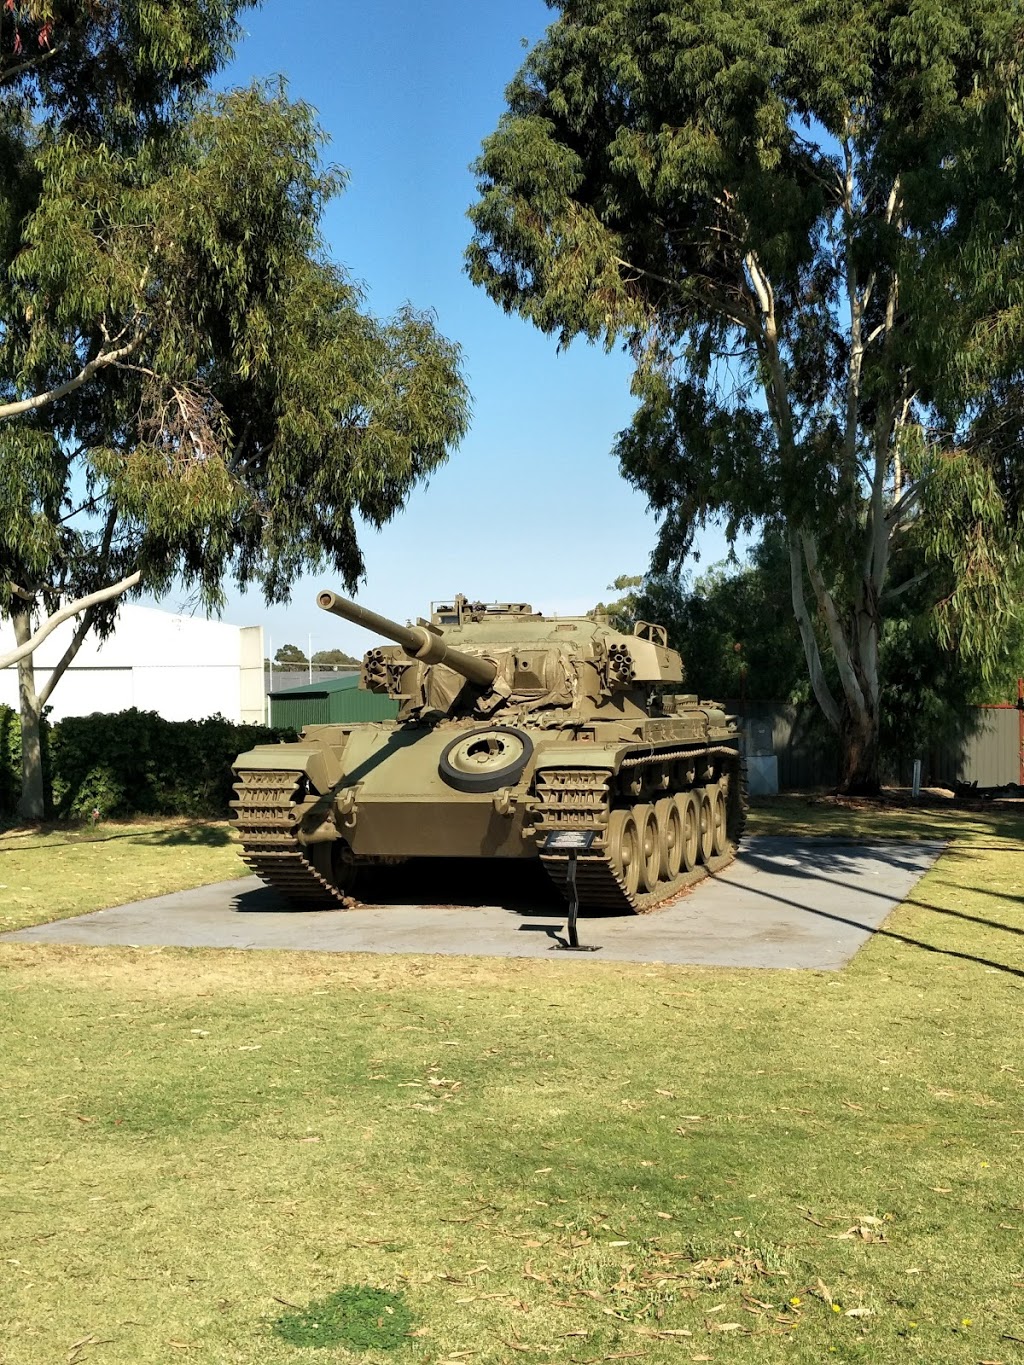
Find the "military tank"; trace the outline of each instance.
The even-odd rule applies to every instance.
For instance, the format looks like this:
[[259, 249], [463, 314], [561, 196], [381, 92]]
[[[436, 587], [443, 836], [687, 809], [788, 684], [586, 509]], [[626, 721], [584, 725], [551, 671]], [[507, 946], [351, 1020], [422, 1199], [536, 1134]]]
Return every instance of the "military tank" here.
[[[406, 627], [326, 590], [317, 596], [320, 608], [395, 642], [366, 653], [359, 686], [399, 702], [396, 720], [307, 726], [297, 742], [262, 745], [237, 757], [234, 814], [243, 857], [248, 866], [296, 907], [344, 907], [354, 903], [363, 869], [412, 857], [538, 859], [565, 894], [570, 856], [550, 835], [589, 830], [590, 847], [580, 854], [574, 871], [581, 909], [623, 913], [648, 911], [732, 860], [745, 823], [746, 797], [737, 726], [717, 704], [677, 690], [684, 677], [682, 661], [661, 626], [639, 621], [630, 635], [615, 631], [603, 616], [548, 619], [524, 603], [480, 603], [462, 596], [434, 605], [430, 617]], [[500, 876], [491, 864], [480, 875]]]

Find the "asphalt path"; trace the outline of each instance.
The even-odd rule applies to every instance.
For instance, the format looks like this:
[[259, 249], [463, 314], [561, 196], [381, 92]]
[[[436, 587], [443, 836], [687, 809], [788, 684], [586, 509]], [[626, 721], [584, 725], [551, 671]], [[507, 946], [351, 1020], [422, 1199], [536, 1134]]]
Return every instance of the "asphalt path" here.
[[[350, 910], [295, 911], [254, 877], [211, 885], [0, 935], [6, 942], [292, 950], [397, 954], [576, 958], [555, 950], [565, 939], [565, 908], [534, 866], [500, 862], [445, 864], [424, 860], [391, 871], [372, 887], [374, 903]], [[580, 916], [579, 941], [599, 947], [595, 959], [736, 967], [840, 970], [875, 932], [942, 853], [942, 843], [857, 844], [835, 840], [756, 837], [746, 840], [736, 862], [662, 908], [643, 916]]]

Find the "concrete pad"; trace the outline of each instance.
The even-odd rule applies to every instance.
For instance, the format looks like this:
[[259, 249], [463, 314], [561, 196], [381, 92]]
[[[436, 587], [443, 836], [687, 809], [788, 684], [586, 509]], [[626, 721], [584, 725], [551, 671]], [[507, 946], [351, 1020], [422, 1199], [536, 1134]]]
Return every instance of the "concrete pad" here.
[[[580, 919], [580, 941], [601, 946], [597, 959], [736, 967], [838, 969], [844, 966], [942, 853], [942, 843], [866, 845], [829, 840], [763, 837], [746, 840], [738, 860], [718, 876], [707, 879], [667, 907], [643, 916], [589, 916]], [[294, 911], [255, 877], [208, 886], [0, 935], [0, 942], [141, 945], [588, 959], [590, 955], [553, 953], [552, 945], [564, 937], [565, 907], [544, 882], [524, 887], [521, 877], [537, 873], [531, 868], [501, 867], [501, 904], [424, 905], [395, 902], [395, 894], [408, 898], [410, 875], [406, 870], [390, 888], [389, 903], [348, 910]], [[448, 875], [438, 863], [418, 875], [412, 890], [463, 893], [465, 876], [492, 896], [496, 887], [486, 885], [487, 870], [475, 862]]]

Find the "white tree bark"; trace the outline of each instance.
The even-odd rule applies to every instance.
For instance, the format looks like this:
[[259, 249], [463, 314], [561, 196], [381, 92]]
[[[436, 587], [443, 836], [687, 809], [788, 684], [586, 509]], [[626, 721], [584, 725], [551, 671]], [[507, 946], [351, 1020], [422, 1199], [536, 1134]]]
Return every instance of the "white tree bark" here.
[[42, 642], [64, 621], [125, 593], [141, 581], [141, 571], [137, 571], [118, 582], [69, 603], [51, 616], [29, 637], [19, 641], [14, 649], [0, 655], [0, 668], [12, 667], [26, 657], [32, 655]]
[[103, 352], [85, 365], [77, 374], [60, 386], [28, 398], [0, 405], [0, 421], [39, 409], [56, 401], [84, 385], [100, 370], [116, 364], [136, 350], [142, 339], [140, 335], [124, 345], [111, 351]]

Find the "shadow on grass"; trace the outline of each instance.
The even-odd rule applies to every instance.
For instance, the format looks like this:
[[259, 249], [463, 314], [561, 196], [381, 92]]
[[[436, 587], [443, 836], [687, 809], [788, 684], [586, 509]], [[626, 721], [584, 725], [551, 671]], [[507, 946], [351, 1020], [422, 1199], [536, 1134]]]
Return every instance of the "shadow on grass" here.
[[[958, 949], [931, 944], [902, 933], [798, 902], [748, 882], [743, 889], [749, 893], [813, 916], [860, 930], [869, 938], [882, 937], [932, 953], [974, 963], [1024, 980], [1024, 969]], [[1016, 927], [977, 917], [910, 897], [898, 902], [889, 894], [858, 885], [858, 893], [892, 902], [894, 910], [900, 904], [922, 909], [961, 920], [970, 924], [1016, 934], [1024, 932]], [[785, 868], [786, 875], [807, 878], [848, 889], [849, 882], [822, 875], [817, 867], [805, 869], [786, 863]], [[816, 846], [817, 866], [825, 865], [829, 870], [849, 870], [850, 858], [841, 856], [840, 846], [821, 857]], [[779, 860], [767, 854], [747, 853], [745, 860], [767, 874], [779, 873]], [[902, 867], [907, 867], [895, 856], [885, 860]], [[789, 845], [792, 853], [792, 841], [786, 840]]]
[[[1024, 905], [1024, 894], [1016, 894], [995, 890], [990, 887], [984, 887], [984, 895], [1018, 904]], [[984, 920], [979, 920], [972, 916], [968, 916], [954, 910], [941, 910], [940, 912], [966, 919], [972, 919], [979, 923], [990, 924], [994, 927], [1005, 928], [1009, 932], [1024, 934], [1024, 928], [1000, 925], [995, 922]], [[938, 884], [946, 886], [955, 891], [960, 889], [956, 884], [942, 879]]]
[[[12, 844], [0, 847], [0, 854], [37, 852], [46, 853], [58, 848], [77, 847], [120, 841], [138, 842], [151, 846], [222, 847], [233, 843], [229, 828], [198, 822], [194, 825], [170, 828], [136, 829], [101, 835], [90, 835], [84, 826], [81, 837], [72, 837], [56, 841]], [[9, 836], [13, 839], [48, 839], [47, 832], [41, 831]]]
[[[839, 851], [843, 845], [837, 839], [835, 848], [822, 855], [817, 843], [814, 848], [815, 865], [807, 869], [785, 863], [786, 874], [848, 889], [848, 881], [822, 875], [819, 868], [838, 872], [860, 870], [859, 859], [844, 858]], [[899, 902], [972, 924], [1024, 937], [1024, 929], [910, 897]], [[873, 847], [872, 851], [878, 859], [902, 870], [924, 872], [916, 860], [899, 857], [894, 851], [886, 856], [885, 845]], [[753, 850], [742, 855], [745, 862], [761, 871], [773, 874], [779, 871], [779, 858]], [[857, 890], [859, 894], [892, 902], [894, 898], [890, 893], [876, 891], [859, 884]], [[984, 889], [984, 894], [1019, 902], [1024, 898]], [[943, 884], [957, 890], [955, 884], [944, 880]], [[808, 913], [825, 914], [808, 908]], [[757, 888], [748, 888], [761, 893]]]
[[203, 824], [167, 830], [153, 835], [141, 835], [148, 843], [163, 846], [188, 846], [223, 847], [234, 843], [229, 829], [225, 827]]

